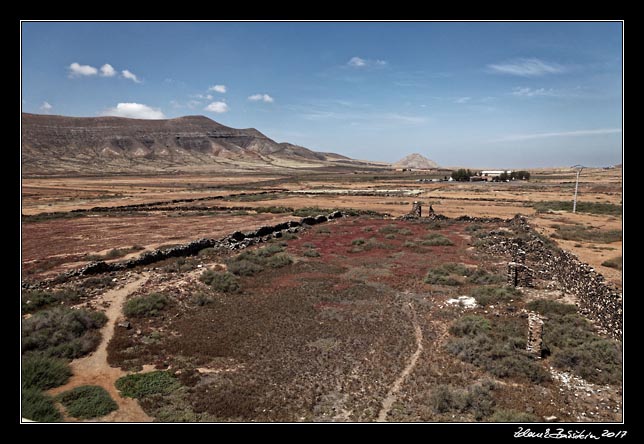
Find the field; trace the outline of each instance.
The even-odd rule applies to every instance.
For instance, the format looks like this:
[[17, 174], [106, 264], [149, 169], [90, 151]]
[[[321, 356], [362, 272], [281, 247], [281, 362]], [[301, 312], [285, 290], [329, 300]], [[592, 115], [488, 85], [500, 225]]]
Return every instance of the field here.
[[[35, 335], [53, 310], [81, 307], [89, 313], [106, 312], [107, 322], [87, 327], [94, 340], [69, 339], [89, 344], [72, 356], [56, 354], [61, 345], [23, 351], [24, 358], [53, 357], [68, 362], [73, 376], [43, 393], [66, 420], [75, 420], [59, 401], [62, 392], [89, 385], [99, 386], [118, 407], [98, 420], [219, 421], [485, 421], [621, 421], [621, 345], [574, 307], [578, 300], [544, 275], [530, 288], [506, 287], [509, 256], [489, 248], [499, 235], [512, 239], [523, 236], [508, 219], [520, 213], [546, 239], [596, 269], [619, 290], [622, 285], [622, 183], [621, 169], [583, 171], [577, 214], [571, 213], [574, 175], [571, 171], [535, 170], [530, 182], [490, 183], [417, 182], [432, 176], [374, 170], [326, 169], [304, 173], [225, 176], [23, 178], [22, 227], [23, 317]], [[246, 231], [335, 210], [343, 210], [349, 216], [291, 232], [239, 252], [214, 248], [186, 258], [172, 258], [123, 271], [51, 281], [61, 273], [101, 260], [120, 262], [160, 248], [206, 238], [222, 238], [235, 231]], [[525, 352], [528, 325], [526, 309], [545, 314], [544, 341], [551, 355], [535, 360]], [[398, 220], [416, 201], [449, 220]], [[473, 297], [477, 304], [468, 305], [461, 296]], [[464, 214], [484, 220], [457, 220]]]

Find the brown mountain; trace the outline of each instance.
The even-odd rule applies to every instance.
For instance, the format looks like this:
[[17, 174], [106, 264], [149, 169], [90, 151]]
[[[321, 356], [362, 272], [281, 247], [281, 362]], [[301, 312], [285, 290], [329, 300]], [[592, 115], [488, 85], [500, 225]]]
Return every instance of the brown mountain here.
[[295, 167], [336, 165], [340, 163], [352, 163], [351, 159], [331, 153], [319, 153], [297, 145], [276, 142], [255, 129], [236, 129], [225, 126], [203, 116], [191, 116], [162, 120], [149, 120], [114, 117], [95, 117], [85, 118], [22, 113], [22, 171], [24, 175], [76, 174], [189, 171], [196, 172], [229, 169], [255, 169], [259, 167], [290, 168]]
[[439, 168], [439, 165], [435, 162], [417, 153], [414, 153], [409, 155], [398, 161], [392, 165], [395, 168], [427, 169], [434, 169]]

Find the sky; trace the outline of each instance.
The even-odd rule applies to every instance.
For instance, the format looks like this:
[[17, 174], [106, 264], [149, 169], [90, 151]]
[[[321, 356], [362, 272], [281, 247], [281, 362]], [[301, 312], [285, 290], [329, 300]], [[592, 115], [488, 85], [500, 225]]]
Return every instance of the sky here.
[[224, 125], [239, 128], [255, 128], [278, 142], [289, 142], [319, 151], [339, 153], [358, 159], [392, 162], [416, 151], [444, 166], [504, 168], [571, 166], [605, 166], [622, 163], [622, 22], [23, 22], [21, 35], [22, 57], [22, 112], [88, 117], [109, 115], [153, 119], [202, 114]]

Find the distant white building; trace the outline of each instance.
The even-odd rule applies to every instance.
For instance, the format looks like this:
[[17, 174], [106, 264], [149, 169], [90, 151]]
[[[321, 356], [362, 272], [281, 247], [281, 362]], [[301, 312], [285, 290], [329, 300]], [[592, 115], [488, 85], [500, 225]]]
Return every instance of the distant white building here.
[[486, 177], [498, 177], [502, 174], [504, 173], [511, 174], [513, 170], [483, 170], [485, 171], [481, 171], [481, 176]]

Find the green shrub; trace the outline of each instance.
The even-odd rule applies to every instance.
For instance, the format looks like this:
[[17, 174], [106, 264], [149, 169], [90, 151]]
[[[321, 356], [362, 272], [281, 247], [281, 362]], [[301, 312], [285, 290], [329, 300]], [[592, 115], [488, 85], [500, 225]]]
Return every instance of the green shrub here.
[[[584, 213], [609, 215], [620, 216], [622, 213], [622, 207], [623, 206], [609, 203], [577, 202], [576, 211]], [[532, 203], [532, 207], [538, 211], [536, 212], [561, 211], [572, 211], [573, 206], [571, 201], [541, 201]]]
[[610, 243], [622, 240], [622, 230], [601, 230], [593, 228], [589, 228], [579, 225], [569, 226], [571, 225], [557, 225], [553, 227], [557, 230], [551, 236], [558, 239], [578, 241], [588, 241], [596, 243]]
[[518, 423], [535, 422], [539, 422], [539, 418], [532, 414], [524, 412], [520, 412], [513, 410], [501, 409], [503, 410], [498, 410], [489, 418], [491, 422], [503, 422], [510, 423], [514, 422]]
[[483, 269], [478, 268], [468, 277], [468, 281], [473, 284], [481, 285], [498, 284], [506, 282], [507, 278], [504, 274], [496, 274], [490, 273]]
[[264, 267], [255, 262], [244, 259], [239, 260], [232, 260], [227, 262], [227, 269], [229, 272], [239, 276], [250, 276], [258, 273], [264, 270]]
[[538, 299], [530, 302], [525, 306], [529, 310], [534, 311], [547, 316], [554, 314], [563, 315], [577, 312], [576, 306], [569, 304], [565, 304], [554, 301], [542, 299]]
[[170, 300], [166, 295], [159, 293], [152, 293], [145, 296], [140, 296], [129, 299], [124, 305], [123, 310], [124, 314], [128, 317], [151, 317], [158, 316], [160, 311], [164, 309], [170, 302]]
[[393, 224], [392, 224], [381, 227], [378, 231], [381, 233], [386, 234], [394, 234], [398, 233], [398, 229], [399, 230], [397, 226]]
[[190, 300], [191, 304], [199, 306], [203, 306], [208, 305], [214, 302], [214, 300], [212, 296], [206, 293], [200, 292], [199, 292], [192, 296]]
[[211, 287], [213, 290], [225, 293], [233, 293], [239, 291], [240, 287], [238, 278], [233, 274], [229, 272], [220, 272], [209, 270], [207, 270], [201, 275], [200, 280]]
[[199, 251], [198, 254], [199, 257], [207, 257], [216, 255], [218, 251], [214, 248], [210, 247], [209, 248], [205, 248]]
[[288, 265], [294, 262], [290, 255], [281, 253], [270, 257], [265, 262], [268, 267], [273, 268], [280, 268]]
[[352, 245], [358, 246], [363, 245], [367, 242], [366, 239], [362, 238], [357, 238], [352, 241]]
[[50, 396], [45, 394], [36, 388], [23, 388], [21, 396], [22, 401], [21, 408], [21, 416], [27, 419], [39, 422], [58, 422], [62, 420], [62, 416], [55, 406], [54, 401]]
[[597, 384], [620, 384], [622, 376], [621, 344], [617, 341], [603, 338], [594, 333], [592, 326], [587, 320], [577, 314], [560, 314], [551, 312], [545, 321], [544, 330], [544, 344], [551, 350], [553, 363], [555, 367], [565, 370], [569, 370], [590, 382]]
[[387, 234], [386, 233], [385, 238], [390, 240], [392, 239], [396, 239], [396, 238], [395, 234], [393, 234], [389, 233], [391, 234]]
[[70, 367], [65, 361], [58, 359], [37, 355], [23, 357], [21, 372], [23, 388], [34, 388], [44, 390], [63, 385], [68, 381], [72, 374]]
[[277, 244], [271, 244], [263, 248], [256, 250], [255, 253], [258, 256], [264, 258], [272, 256], [276, 254], [284, 251], [283, 247]]
[[612, 258], [602, 262], [602, 265], [608, 267], [616, 269], [621, 271], [623, 267], [623, 263], [622, 256], [617, 256], [619, 257]]
[[490, 329], [490, 322], [484, 317], [476, 315], [466, 315], [457, 320], [450, 326], [449, 331], [452, 335], [459, 337], [468, 336], [475, 336], [480, 333], [487, 333]]
[[295, 210], [293, 208], [280, 206], [270, 206], [266, 207], [256, 207], [255, 210], [258, 213], [269, 213], [276, 214], [291, 213]]
[[477, 232], [483, 228], [482, 225], [475, 223], [474, 224], [468, 225], [465, 229], [466, 232], [471, 233]]
[[471, 273], [470, 269], [461, 264], [451, 263], [447, 263], [429, 270], [424, 280], [427, 284], [443, 285], [454, 286], [463, 284], [461, 280], [463, 276], [467, 276]]
[[23, 313], [31, 313], [56, 303], [58, 304], [62, 302], [77, 302], [82, 297], [81, 293], [75, 290], [67, 289], [62, 289], [57, 291], [38, 290], [24, 291], [21, 296], [21, 304]]
[[76, 310], [61, 307], [57, 307], [52, 309], [42, 310], [22, 322], [22, 353], [33, 353], [45, 356], [72, 359], [80, 357], [94, 350], [100, 342], [101, 335], [97, 330], [101, 328], [107, 320], [105, 314], [101, 312], [90, 312], [82, 309]]
[[418, 244], [416, 242], [407, 240], [403, 243], [403, 247], [408, 248], [414, 248], [418, 247]]
[[420, 243], [424, 246], [450, 246], [455, 244], [452, 241], [443, 235], [438, 233], [431, 233], [424, 236], [425, 239]]
[[485, 306], [503, 302], [510, 302], [511, 300], [515, 300], [521, 297], [522, 295], [520, 291], [513, 287], [496, 287], [485, 286], [481, 287], [478, 287], [473, 290], [471, 295], [475, 298], [480, 305]]
[[512, 377], [526, 379], [535, 382], [542, 382], [549, 378], [548, 373], [530, 356], [525, 352], [525, 333], [520, 319], [504, 321], [497, 321], [488, 328], [485, 319], [478, 316], [468, 316], [455, 321], [450, 329], [450, 333], [461, 336], [448, 341], [445, 346], [446, 350], [461, 360], [475, 365], [482, 368], [497, 377], [502, 378]]
[[109, 288], [114, 286], [116, 284], [112, 280], [112, 278], [108, 276], [93, 276], [84, 280], [81, 286], [83, 289], [102, 288]]
[[398, 230], [398, 234], [404, 235], [407, 236], [412, 234], [412, 231], [407, 228], [403, 228]]
[[168, 371], [156, 371], [147, 373], [127, 375], [118, 379], [115, 384], [116, 388], [120, 391], [122, 396], [134, 398], [142, 398], [150, 395], [159, 394], [165, 395], [171, 393], [182, 385]]
[[111, 412], [117, 410], [118, 406], [103, 387], [97, 386], [80, 386], [60, 394], [55, 398], [65, 407], [68, 414], [73, 417], [81, 419], [90, 419], [106, 415]]
[[313, 249], [308, 249], [304, 251], [303, 254], [306, 257], [319, 257], [320, 255], [320, 254], [317, 250]]
[[435, 412], [440, 413], [446, 413], [452, 411], [456, 411], [464, 413], [469, 412], [479, 421], [491, 414], [495, 405], [495, 401], [492, 395], [492, 391], [496, 388], [493, 382], [485, 381], [481, 384], [472, 385], [466, 389], [457, 389], [450, 386], [440, 385], [431, 390], [430, 402]]

